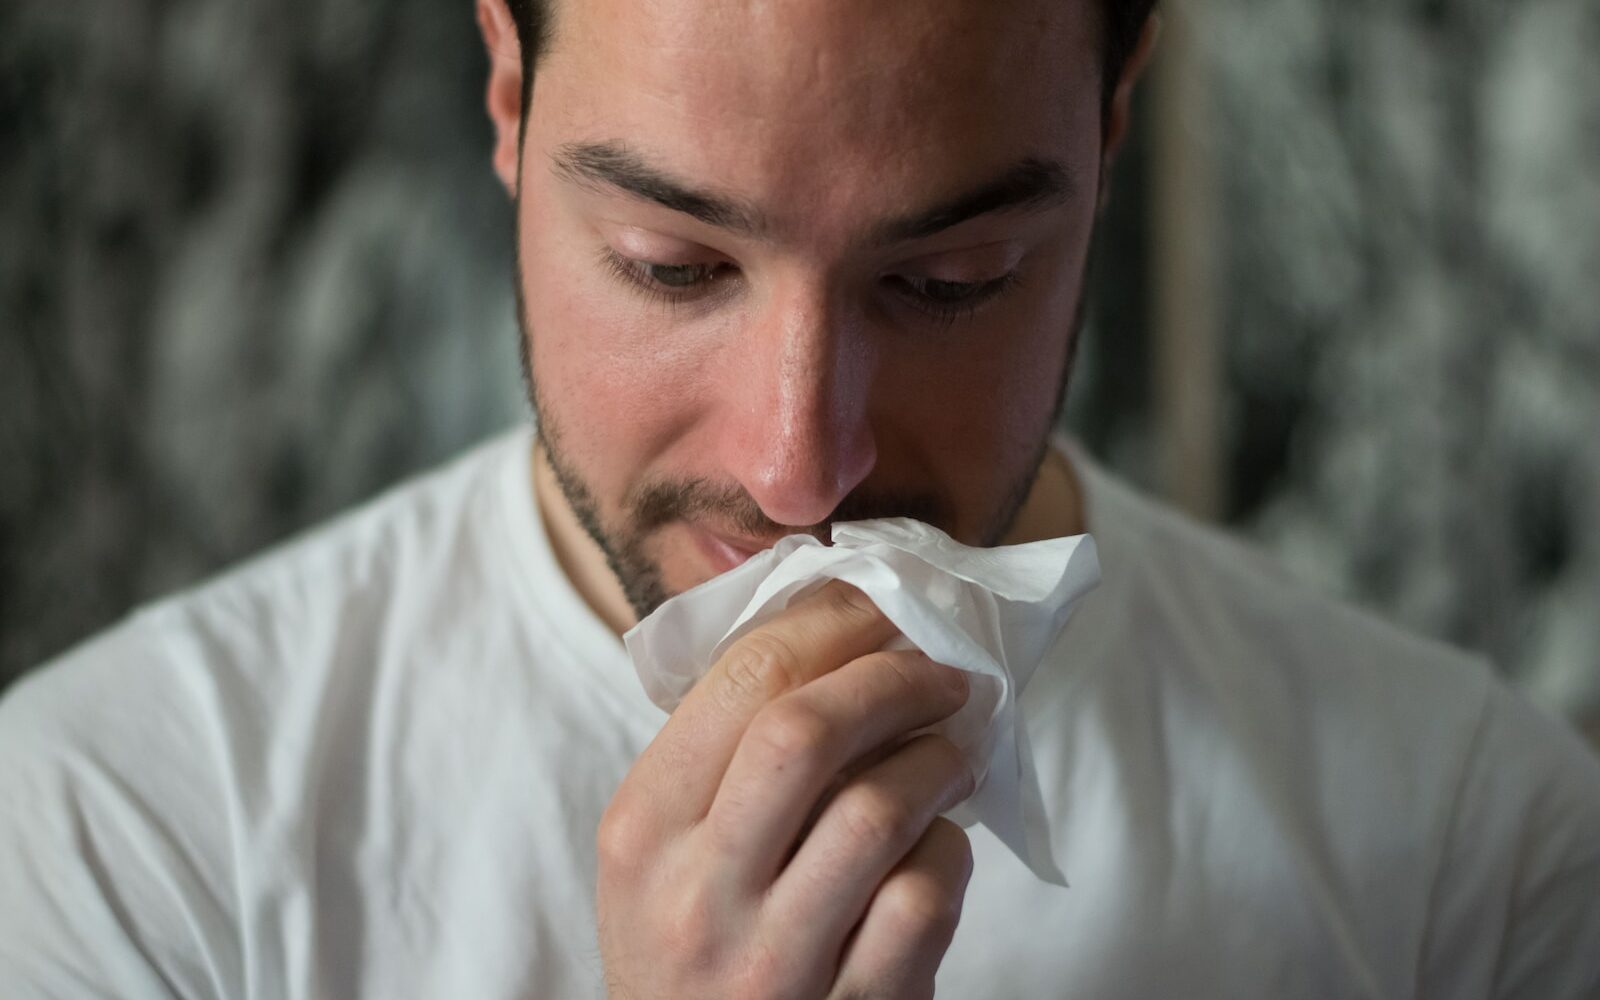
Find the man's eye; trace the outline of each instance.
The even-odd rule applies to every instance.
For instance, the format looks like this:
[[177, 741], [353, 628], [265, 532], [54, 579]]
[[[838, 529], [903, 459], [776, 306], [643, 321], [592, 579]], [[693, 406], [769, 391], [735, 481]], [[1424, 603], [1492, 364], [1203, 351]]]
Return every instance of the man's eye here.
[[1016, 271], [997, 278], [975, 282], [965, 282], [904, 276], [895, 276], [888, 279], [889, 285], [914, 307], [940, 320], [951, 321], [976, 311], [982, 305], [1002, 294], [1014, 285], [1017, 279]]
[[615, 276], [649, 295], [675, 301], [685, 295], [709, 286], [733, 266], [723, 263], [664, 264], [627, 258], [606, 247], [602, 254], [602, 262]]
[[912, 291], [931, 302], [943, 304], [962, 302], [980, 293], [990, 283], [986, 282], [961, 282], [932, 279], [904, 278], [904, 282]]
[[701, 264], [679, 265], [650, 264], [641, 262], [638, 267], [650, 279], [663, 286], [676, 289], [686, 288], [714, 277], [714, 271], [711, 266]]

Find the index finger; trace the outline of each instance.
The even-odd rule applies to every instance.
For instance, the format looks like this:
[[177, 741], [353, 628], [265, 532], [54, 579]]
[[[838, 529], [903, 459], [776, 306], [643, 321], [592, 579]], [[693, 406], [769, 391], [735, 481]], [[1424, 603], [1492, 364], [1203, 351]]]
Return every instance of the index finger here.
[[733, 754], [755, 714], [768, 702], [855, 659], [881, 649], [899, 631], [859, 588], [833, 579], [822, 588], [736, 641], [689, 693], [629, 773], [625, 786], [636, 781], [673, 789], [672, 796], [657, 803], [658, 819], [677, 829], [698, 820], [707, 814]]

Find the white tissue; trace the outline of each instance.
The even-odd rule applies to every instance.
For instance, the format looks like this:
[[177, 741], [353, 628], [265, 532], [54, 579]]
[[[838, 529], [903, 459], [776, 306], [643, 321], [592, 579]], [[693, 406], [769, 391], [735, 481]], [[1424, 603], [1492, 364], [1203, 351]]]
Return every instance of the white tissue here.
[[982, 822], [1044, 881], [1067, 884], [1052, 854], [1042, 800], [1018, 696], [1060, 633], [1076, 601], [1100, 581], [1094, 540], [1084, 535], [995, 548], [969, 548], [923, 522], [900, 518], [836, 524], [831, 547], [808, 535], [789, 536], [730, 571], [669, 600], [623, 636], [649, 699], [670, 713], [732, 642], [834, 577], [863, 590], [902, 633], [885, 648], [917, 648], [934, 660], [972, 673], [968, 704], [933, 729], [962, 750], [978, 781], [974, 795], [947, 815], [964, 827]]

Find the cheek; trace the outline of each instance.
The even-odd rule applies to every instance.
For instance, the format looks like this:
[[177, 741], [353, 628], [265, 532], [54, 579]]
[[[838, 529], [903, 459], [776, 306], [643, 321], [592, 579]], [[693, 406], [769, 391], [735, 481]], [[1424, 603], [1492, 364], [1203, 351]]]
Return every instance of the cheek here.
[[1026, 298], [990, 322], [975, 323], [966, 335], [938, 348], [906, 349], [902, 356], [915, 362], [901, 366], [884, 401], [880, 425], [893, 428], [893, 440], [884, 450], [904, 456], [903, 474], [936, 483], [957, 508], [960, 536], [975, 544], [1029, 468], [1051, 424], [1071, 337], [1081, 282], [1080, 255], [1072, 254], [1027, 286]]
[[611, 508], [631, 483], [633, 473], [645, 469], [693, 417], [699, 375], [695, 352], [679, 344], [596, 262], [599, 239], [585, 240], [583, 233], [530, 216], [525, 217], [521, 250], [523, 290], [532, 366], [542, 412], [559, 430], [565, 455], [578, 466], [605, 507]]
[[1036, 449], [1052, 418], [1075, 315], [1079, 279], [1076, 272], [1064, 266], [1025, 300], [996, 320], [975, 324], [967, 334], [931, 350], [907, 351], [905, 357], [919, 360], [902, 367], [885, 414], [921, 445], [926, 465], [943, 471], [950, 482], [967, 484], [961, 492], [973, 494], [1007, 485]]
[[917, 397], [914, 424], [898, 418], [914, 440], [906, 446], [920, 452], [921, 464], [942, 486], [960, 513], [960, 529], [973, 543], [1001, 501], [1026, 472], [1044, 434], [1049, 430], [1059, 379], [1061, 351], [1065, 338], [1015, 337], [959, 366], [941, 366], [937, 376], [929, 378]]

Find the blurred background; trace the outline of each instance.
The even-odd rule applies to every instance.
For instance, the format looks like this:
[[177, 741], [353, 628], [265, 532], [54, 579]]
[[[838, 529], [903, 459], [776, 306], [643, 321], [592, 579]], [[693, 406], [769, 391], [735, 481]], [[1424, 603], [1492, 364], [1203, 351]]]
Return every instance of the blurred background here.
[[[1600, 59], [1600, 6], [1589, 0], [1275, 0], [1213, 0], [1200, 7], [1168, 3], [1164, 40], [1099, 240], [1091, 318], [1066, 420], [1104, 462], [1149, 489], [1268, 548], [1304, 580], [1408, 627], [1484, 654], [1534, 699], [1600, 737]], [[9, 0], [0, 10], [0, 686], [148, 599], [194, 582], [524, 417], [512, 311], [509, 209], [489, 170], [490, 133], [480, 102], [486, 69], [469, 0]]]

